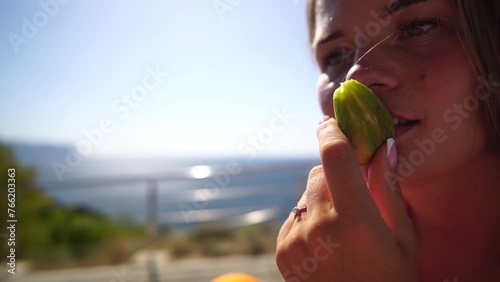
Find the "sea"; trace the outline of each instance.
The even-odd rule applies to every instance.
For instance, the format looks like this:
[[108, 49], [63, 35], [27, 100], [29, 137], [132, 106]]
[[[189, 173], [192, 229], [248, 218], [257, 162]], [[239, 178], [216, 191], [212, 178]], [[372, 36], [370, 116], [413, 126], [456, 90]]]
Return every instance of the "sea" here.
[[120, 220], [129, 219], [142, 223], [153, 224], [159, 228], [176, 229], [190, 228], [204, 224], [217, 222], [233, 226], [238, 226], [273, 221], [284, 221], [304, 191], [310, 169], [321, 162], [317, 158], [287, 157], [244, 159], [236, 158], [183, 158], [133, 159], [129, 158], [99, 159], [85, 159], [70, 164], [62, 158], [40, 161], [35, 164], [37, 172], [36, 185], [59, 204], [88, 212], [101, 213]]

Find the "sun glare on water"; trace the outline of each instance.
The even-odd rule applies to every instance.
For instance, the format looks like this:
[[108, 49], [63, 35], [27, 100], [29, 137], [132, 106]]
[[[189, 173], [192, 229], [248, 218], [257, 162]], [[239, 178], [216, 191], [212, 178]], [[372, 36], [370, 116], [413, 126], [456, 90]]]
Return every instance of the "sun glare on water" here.
[[201, 166], [195, 166], [191, 168], [190, 173], [193, 178], [201, 179], [206, 178], [212, 175], [212, 170], [209, 166], [203, 165], [199, 165]]

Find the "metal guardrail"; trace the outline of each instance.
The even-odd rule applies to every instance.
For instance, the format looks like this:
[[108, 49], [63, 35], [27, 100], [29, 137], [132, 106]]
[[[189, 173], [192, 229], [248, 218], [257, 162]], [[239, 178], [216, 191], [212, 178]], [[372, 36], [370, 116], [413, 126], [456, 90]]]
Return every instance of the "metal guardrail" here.
[[[191, 174], [193, 167], [189, 167], [181, 169], [165, 171], [144, 175], [120, 175], [95, 177], [75, 178], [67, 179], [61, 182], [57, 181], [46, 181], [39, 183], [45, 190], [54, 192], [62, 189], [65, 191], [77, 189], [87, 189], [102, 188], [119, 185], [142, 184], [146, 184], [146, 203], [148, 230], [148, 235], [147, 244], [152, 250], [157, 242], [159, 225], [158, 222], [159, 215], [163, 220], [169, 217], [158, 213], [158, 198], [160, 187], [159, 183], [171, 183], [177, 181], [192, 181], [198, 183], [205, 181], [211, 177], [210, 173], [202, 177], [196, 177]], [[237, 177], [267, 173], [291, 172], [293, 176], [293, 192], [297, 200], [305, 188], [307, 175], [303, 173], [308, 170], [315, 164], [310, 161], [297, 161], [295, 162], [262, 164], [252, 165], [246, 165], [239, 174], [233, 177]], [[246, 213], [234, 216], [230, 218], [226, 218], [230, 224], [252, 224], [267, 221], [277, 217], [281, 211], [281, 207], [270, 207], [265, 209], [255, 210], [251, 210]], [[155, 282], [159, 281], [157, 266], [152, 256], [148, 261], [148, 278], [150, 282]], [[224, 170], [223, 166], [210, 166], [211, 172]], [[208, 222], [221, 217], [212, 217], [208, 216], [199, 220]], [[291, 207], [285, 207], [288, 211]]]

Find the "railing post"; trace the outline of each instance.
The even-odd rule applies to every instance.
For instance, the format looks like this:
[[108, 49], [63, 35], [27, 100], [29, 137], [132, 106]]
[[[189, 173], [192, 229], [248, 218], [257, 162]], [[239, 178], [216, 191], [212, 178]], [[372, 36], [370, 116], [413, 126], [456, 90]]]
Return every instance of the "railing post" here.
[[158, 185], [157, 180], [153, 179], [149, 179], [147, 185], [147, 198], [148, 220], [148, 240], [149, 256], [147, 264], [147, 269], [150, 282], [159, 282], [156, 262], [155, 254], [157, 246], [158, 229], [157, 218], [158, 192]]
[[156, 245], [157, 233], [158, 233], [157, 220], [158, 187], [157, 181], [153, 179], [148, 180], [147, 194], [148, 224], [149, 246], [156, 248], [155, 243]]

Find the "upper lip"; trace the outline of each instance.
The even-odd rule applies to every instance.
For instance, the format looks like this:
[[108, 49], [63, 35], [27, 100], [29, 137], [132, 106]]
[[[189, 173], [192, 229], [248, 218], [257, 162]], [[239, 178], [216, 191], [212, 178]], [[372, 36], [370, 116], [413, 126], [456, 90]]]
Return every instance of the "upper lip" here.
[[393, 111], [391, 110], [389, 110], [390, 113], [393, 119], [393, 120], [397, 121], [395, 120], [414, 121], [418, 121], [418, 119], [412, 118], [401, 114]]

